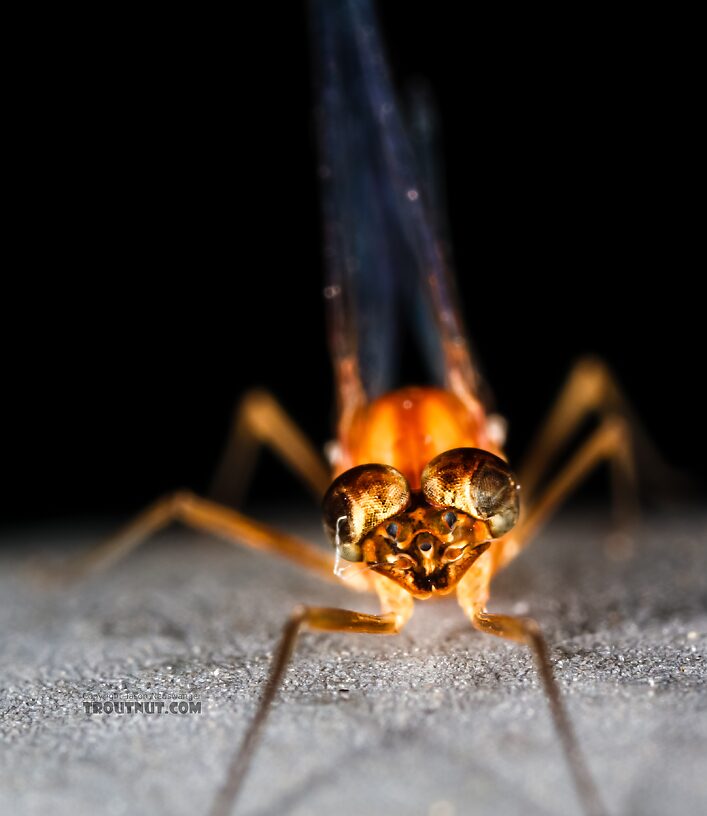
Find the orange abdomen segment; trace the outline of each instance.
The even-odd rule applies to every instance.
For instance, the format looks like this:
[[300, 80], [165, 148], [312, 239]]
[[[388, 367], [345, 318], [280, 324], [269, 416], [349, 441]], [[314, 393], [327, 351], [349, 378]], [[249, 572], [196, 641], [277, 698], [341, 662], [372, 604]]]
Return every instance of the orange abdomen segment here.
[[379, 463], [393, 466], [403, 474], [413, 490], [419, 489], [421, 471], [431, 459], [444, 451], [458, 447], [479, 447], [490, 450], [483, 414], [471, 414], [454, 394], [437, 388], [409, 387], [383, 396], [357, 411], [348, 429], [342, 429], [341, 446], [342, 455], [335, 476], [353, 466], [369, 463]]

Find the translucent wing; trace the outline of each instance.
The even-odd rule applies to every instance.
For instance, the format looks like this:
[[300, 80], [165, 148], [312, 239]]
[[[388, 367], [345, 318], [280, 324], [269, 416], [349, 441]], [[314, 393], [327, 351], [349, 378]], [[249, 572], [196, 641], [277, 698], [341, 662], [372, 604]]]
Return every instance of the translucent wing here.
[[406, 300], [413, 309], [413, 327], [447, 387], [459, 394], [471, 408], [478, 408], [479, 379], [471, 359], [442, 240], [432, 215], [434, 193], [426, 187], [409, 134], [403, 122], [383, 54], [378, 28], [369, 0], [314, 0], [315, 53], [321, 100], [319, 113], [328, 274], [329, 321], [332, 347], [341, 393], [345, 370], [357, 383], [367, 399], [390, 387], [395, 360], [397, 307]]
[[[441, 255], [445, 262], [441, 269], [453, 269], [453, 259], [446, 205], [442, 143], [439, 118], [431, 89], [424, 80], [416, 79], [406, 90], [406, 119], [421, 189], [432, 231], [441, 249]], [[445, 356], [441, 345], [438, 325], [426, 287], [419, 285], [411, 288], [413, 295], [411, 306], [414, 324], [431, 371], [439, 373], [445, 371]], [[474, 351], [473, 341], [467, 335], [466, 345], [474, 364], [474, 384], [477, 394], [488, 409], [493, 403], [493, 395], [483, 375]], [[455, 307], [455, 292], [448, 297]], [[458, 310], [458, 324], [461, 328], [463, 323]], [[449, 282], [453, 288], [453, 278], [448, 270]]]
[[319, 172], [322, 185], [327, 273], [326, 296], [331, 347], [338, 376], [351, 389], [351, 378], [358, 378], [366, 397], [374, 397], [390, 387], [395, 363], [396, 325], [396, 296], [395, 263], [400, 254], [400, 228], [390, 221], [394, 213], [380, 137], [371, 115], [370, 100], [348, 4], [340, 1], [315, 0], [312, 4], [315, 52], [315, 69], [319, 87], [318, 127], [321, 158]]

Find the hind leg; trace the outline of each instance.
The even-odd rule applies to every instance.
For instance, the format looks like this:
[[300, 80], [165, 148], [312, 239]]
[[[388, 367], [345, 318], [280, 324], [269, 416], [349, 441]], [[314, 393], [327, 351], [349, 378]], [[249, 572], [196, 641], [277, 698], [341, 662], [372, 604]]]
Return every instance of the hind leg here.
[[271, 448], [275, 453], [307, 486], [317, 499], [321, 499], [331, 480], [329, 467], [314, 446], [271, 394], [263, 390], [253, 390], [246, 394], [235, 410], [228, 439], [209, 491], [210, 497], [225, 504], [239, 506], [244, 497], [253, 472], [259, 448], [264, 445]]

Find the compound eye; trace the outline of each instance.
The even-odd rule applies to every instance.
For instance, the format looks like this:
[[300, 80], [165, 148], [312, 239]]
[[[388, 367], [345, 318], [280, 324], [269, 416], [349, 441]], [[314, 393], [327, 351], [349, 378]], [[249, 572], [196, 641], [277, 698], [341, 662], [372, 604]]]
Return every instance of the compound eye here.
[[[324, 528], [340, 556], [349, 561], [359, 561], [363, 558], [360, 542], [369, 531], [406, 508], [410, 500], [410, 489], [404, 476], [393, 467], [379, 464], [368, 464], [355, 467], [341, 474], [330, 486], [323, 500]], [[391, 523], [386, 531], [395, 538], [392, 528], [398, 526]]]
[[[494, 538], [500, 537], [512, 529], [518, 518], [520, 506], [519, 486], [512, 472], [505, 461], [487, 451], [474, 448], [457, 448], [443, 453], [431, 460], [422, 472], [421, 483], [422, 491], [428, 502], [436, 506], [454, 508], [486, 522]], [[448, 523], [446, 513], [444, 519]]]

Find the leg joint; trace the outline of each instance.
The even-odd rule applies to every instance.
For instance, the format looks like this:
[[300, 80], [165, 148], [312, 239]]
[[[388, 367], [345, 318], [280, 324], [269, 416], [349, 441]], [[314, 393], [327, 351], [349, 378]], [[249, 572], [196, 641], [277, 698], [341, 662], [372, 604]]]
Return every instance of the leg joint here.
[[631, 431], [630, 423], [623, 417], [617, 414], [609, 414], [602, 423], [602, 432], [606, 441], [608, 455], [618, 449], [630, 447]]
[[167, 496], [167, 502], [175, 518], [181, 518], [186, 508], [193, 506], [197, 497], [190, 489], [180, 489]]
[[602, 359], [596, 356], [589, 355], [580, 359], [573, 370], [574, 379], [586, 404], [592, 407], [598, 407], [606, 396], [610, 384], [612, 380], [612, 376], [608, 367]]
[[264, 410], [272, 410], [277, 404], [271, 394], [267, 391], [263, 389], [254, 389], [247, 392], [243, 397], [240, 404], [239, 409], [246, 418], [249, 424], [254, 425], [258, 425], [261, 414]]

